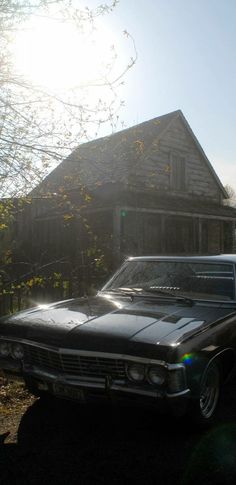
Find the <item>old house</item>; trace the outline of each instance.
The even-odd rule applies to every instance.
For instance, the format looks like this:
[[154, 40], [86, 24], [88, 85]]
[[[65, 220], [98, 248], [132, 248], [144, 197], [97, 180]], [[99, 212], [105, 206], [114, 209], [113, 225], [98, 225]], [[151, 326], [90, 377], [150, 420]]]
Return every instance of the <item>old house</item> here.
[[116, 267], [127, 255], [156, 254], [207, 254], [233, 251], [236, 210], [224, 205], [227, 193], [181, 111], [178, 110], [106, 137], [81, 145], [53, 171], [49, 174], [41, 184], [32, 191], [32, 203], [27, 206], [28, 216], [18, 220], [18, 237], [27, 248], [27, 254], [41, 262], [65, 260], [83, 266], [85, 258], [95, 258], [103, 255], [109, 267]]

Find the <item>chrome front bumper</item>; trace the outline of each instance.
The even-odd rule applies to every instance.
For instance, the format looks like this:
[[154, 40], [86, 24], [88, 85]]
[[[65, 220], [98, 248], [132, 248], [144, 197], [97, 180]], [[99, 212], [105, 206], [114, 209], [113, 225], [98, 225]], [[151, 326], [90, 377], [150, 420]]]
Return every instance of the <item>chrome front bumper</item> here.
[[77, 377], [53, 372], [45, 371], [41, 369], [31, 368], [28, 366], [20, 366], [15, 364], [13, 365], [5, 366], [4, 374], [12, 379], [26, 381], [30, 378], [35, 384], [38, 389], [42, 389], [46, 391], [52, 390], [55, 385], [59, 385], [67, 387], [75, 388], [87, 391], [100, 391], [107, 395], [113, 392], [118, 392], [133, 395], [148, 397], [156, 399], [165, 398], [173, 398], [187, 396], [191, 391], [187, 388], [176, 393], [168, 393], [166, 389], [146, 389], [132, 385], [123, 380], [113, 380], [108, 376], [105, 378], [99, 378]]
[[[51, 390], [55, 384], [56, 384], [86, 391], [99, 391], [106, 396], [110, 393], [120, 393], [139, 396], [148, 397], [156, 399], [163, 398], [175, 398], [188, 396], [190, 391], [187, 385], [184, 365], [179, 363], [174, 364], [170, 364], [160, 360], [129, 355], [80, 350], [67, 349], [56, 348], [21, 339], [5, 339], [1, 338], [10, 342], [17, 342], [25, 346], [26, 358], [25, 362], [11, 359], [0, 359], [0, 367], [7, 374], [14, 378], [22, 377], [25, 381], [32, 380], [36, 386], [40, 383]], [[160, 365], [166, 368], [169, 376], [166, 385], [162, 387], [155, 387], [146, 383], [136, 383], [127, 379], [125, 368], [126, 363], [135, 363], [137, 362], [146, 365]], [[106, 364], [102, 368], [102, 372], [96, 374], [96, 368], [94, 366], [100, 360]], [[80, 359], [85, 365], [86, 373], [80, 372]], [[87, 359], [92, 359], [92, 366], [87, 364]], [[113, 365], [117, 367], [118, 371], [113, 373]], [[180, 381], [178, 381], [178, 375], [180, 375]], [[83, 371], [83, 363], [81, 370]]]

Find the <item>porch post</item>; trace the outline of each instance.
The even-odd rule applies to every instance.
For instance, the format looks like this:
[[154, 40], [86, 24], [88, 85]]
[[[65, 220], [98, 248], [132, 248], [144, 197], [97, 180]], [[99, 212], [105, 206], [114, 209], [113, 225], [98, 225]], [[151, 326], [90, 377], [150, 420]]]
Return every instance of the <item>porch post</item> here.
[[166, 216], [163, 214], [161, 214], [161, 253], [164, 254], [166, 253]]
[[201, 254], [202, 254], [203, 243], [202, 238], [202, 220], [199, 216], [198, 221], [198, 253]]
[[121, 260], [121, 211], [120, 207], [116, 207], [113, 211], [113, 266], [116, 267], [120, 264]]

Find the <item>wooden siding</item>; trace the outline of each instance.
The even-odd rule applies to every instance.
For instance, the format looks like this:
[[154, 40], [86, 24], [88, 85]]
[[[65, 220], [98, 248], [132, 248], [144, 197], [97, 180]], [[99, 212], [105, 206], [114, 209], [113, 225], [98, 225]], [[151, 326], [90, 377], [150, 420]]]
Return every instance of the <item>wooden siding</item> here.
[[[130, 168], [130, 173], [129, 180], [131, 184], [145, 187], [154, 188], [158, 190], [171, 192], [174, 195], [184, 197], [198, 197], [200, 196], [217, 203], [221, 203], [221, 193], [219, 188], [202, 155], [198, 149], [193, 139], [190, 135], [183, 122], [180, 118], [175, 118], [160, 139], [155, 140], [148, 151], [142, 159], [138, 159]], [[175, 157], [179, 157], [186, 161], [186, 190], [182, 191], [174, 190], [173, 177], [171, 161]]]

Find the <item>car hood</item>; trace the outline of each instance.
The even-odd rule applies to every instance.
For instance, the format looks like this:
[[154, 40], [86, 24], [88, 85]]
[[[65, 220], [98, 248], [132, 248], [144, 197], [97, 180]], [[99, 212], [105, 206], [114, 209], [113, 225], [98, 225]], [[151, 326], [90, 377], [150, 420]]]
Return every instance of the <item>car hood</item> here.
[[15, 314], [15, 315], [0, 320], [0, 336], [5, 336], [30, 340], [41, 343], [61, 347], [110, 352], [128, 352], [132, 346], [145, 343], [155, 345], [170, 345], [202, 329], [206, 326], [235, 312], [232, 307], [213, 304], [206, 305], [196, 304], [190, 306], [182, 302], [178, 302], [174, 299], [166, 302], [165, 299], [141, 297], [136, 298], [111, 296], [106, 294], [94, 297], [75, 299], [61, 302], [47, 306], [43, 305], [33, 309]]

